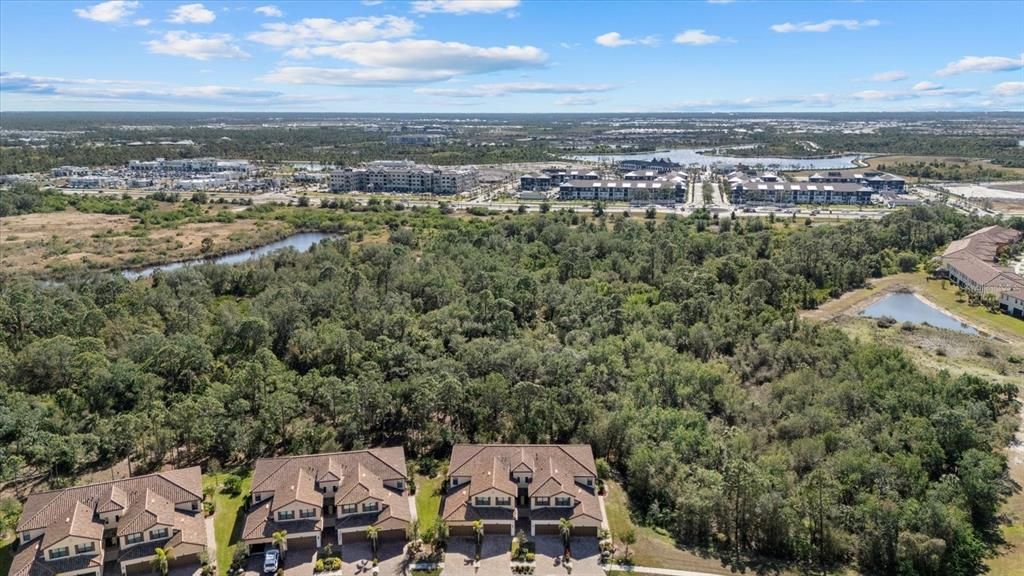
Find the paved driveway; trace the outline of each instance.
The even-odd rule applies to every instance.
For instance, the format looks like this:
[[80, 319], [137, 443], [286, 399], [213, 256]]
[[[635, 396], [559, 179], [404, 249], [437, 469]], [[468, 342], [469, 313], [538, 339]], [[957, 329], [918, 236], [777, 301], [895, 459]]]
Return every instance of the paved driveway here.
[[[347, 542], [342, 546], [343, 574], [347, 576], [353, 575], [358, 576], [372, 574], [372, 550], [369, 542]], [[401, 575], [404, 568], [404, 541], [394, 541], [392, 542], [381, 542], [378, 549], [379, 571], [380, 576], [396, 576]]]
[[[536, 549], [536, 576], [566, 576], [566, 571], [562, 563], [563, 548], [560, 536], [544, 535], [539, 535], [534, 537]], [[603, 576], [604, 574], [599, 562], [599, 547], [597, 539], [592, 537], [574, 537], [571, 544], [573, 576]]]
[[[312, 576], [314, 570], [316, 549], [297, 549], [287, 551], [283, 564], [285, 576]], [[248, 558], [244, 576], [263, 576], [262, 572], [264, 557], [264, 553], [258, 553]]]
[[492, 534], [488, 534], [484, 537], [479, 571], [475, 571], [473, 565], [475, 546], [473, 538], [458, 537], [452, 538], [448, 543], [448, 547], [445, 557], [445, 576], [511, 576], [510, 559], [511, 536], [504, 536]]

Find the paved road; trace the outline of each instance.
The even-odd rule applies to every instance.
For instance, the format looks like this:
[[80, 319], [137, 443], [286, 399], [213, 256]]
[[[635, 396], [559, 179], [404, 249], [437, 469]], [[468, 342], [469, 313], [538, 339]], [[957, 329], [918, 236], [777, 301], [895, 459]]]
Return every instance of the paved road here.
[[605, 570], [615, 570], [630, 573], [661, 576], [721, 576], [717, 574], [673, 569], [632, 566], [610, 564], [605, 566]]

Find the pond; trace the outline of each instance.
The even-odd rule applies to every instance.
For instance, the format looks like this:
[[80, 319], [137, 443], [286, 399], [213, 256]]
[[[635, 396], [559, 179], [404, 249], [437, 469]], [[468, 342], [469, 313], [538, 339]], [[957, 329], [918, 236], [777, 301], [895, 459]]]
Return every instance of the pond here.
[[749, 166], [761, 165], [784, 170], [816, 170], [849, 168], [857, 166], [853, 161], [860, 157], [856, 155], [849, 155], [827, 158], [806, 158], [758, 157], [741, 157], [719, 156], [699, 153], [701, 149], [671, 149], [655, 152], [624, 154], [596, 155], [585, 155], [575, 157], [576, 159], [603, 162], [618, 162], [622, 160], [635, 159], [667, 158], [685, 166], [692, 164], [697, 164], [703, 167], [742, 164]]
[[335, 236], [331, 234], [316, 232], [308, 232], [296, 234], [249, 250], [211, 258], [200, 258], [137, 269], [127, 269], [122, 271], [123, 275], [130, 280], [147, 277], [158, 271], [168, 272], [192, 265], [199, 264], [225, 264], [230, 265], [244, 262], [264, 256], [273, 252], [287, 248], [292, 248], [299, 252], [307, 252], [312, 246], [324, 240]]
[[962, 323], [952, 316], [928, 304], [912, 293], [892, 293], [871, 304], [862, 311], [860, 315], [873, 318], [890, 317], [899, 322], [909, 322], [919, 324], [926, 324], [936, 327], [974, 335], [979, 334], [975, 329]]

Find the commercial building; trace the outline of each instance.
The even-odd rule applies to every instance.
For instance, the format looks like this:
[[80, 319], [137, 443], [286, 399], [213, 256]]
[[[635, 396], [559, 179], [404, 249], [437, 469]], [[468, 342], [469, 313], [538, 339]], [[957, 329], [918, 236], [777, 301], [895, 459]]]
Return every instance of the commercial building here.
[[415, 145], [419, 146], [430, 145], [434, 145], [443, 143], [448, 139], [444, 134], [422, 133], [410, 134], [404, 133], [389, 134], [387, 138], [387, 143], [393, 145]]
[[51, 169], [51, 177], [58, 177], [85, 176], [91, 174], [91, 169], [86, 167], [72, 166], [63, 166]]
[[626, 201], [637, 204], [673, 204], [679, 202], [685, 202], [687, 185], [686, 175], [675, 174], [660, 177], [654, 181], [640, 180], [572, 180], [559, 185], [559, 200], [569, 200]]
[[901, 177], [895, 175], [873, 170], [866, 171], [859, 169], [852, 170], [838, 170], [816, 173], [807, 178], [810, 183], [819, 184], [853, 183], [865, 186], [876, 192], [885, 192], [899, 194], [905, 192], [905, 180]]
[[367, 526], [377, 527], [380, 540], [399, 540], [404, 538], [414, 516], [409, 497], [404, 450], [399, 447], [346, 452], [260, 459], [255, 463], [250, 505], [241, 533], [241, 539], [251, 553], [261, 551], [272, 542], [274, 532], [285, 531], [288, 549], [317, 548], [323, 545], [323, 528], [335, 528], [339, 545], [346, 540], [365, 541]]
[[358, 168], [347, 168], [331, 172], [329, 190], [338, 193], [351, 191], [413, 193], [448, 195], [471, 191], [477, 184], [477, 171], [471, 168], [457, 168], [433, 167], [416, 164], [410, 161], [378, 161], [365, 164]]
[[205, 523], [202, 508], [202, 478], [198, 466], [125, 479], [33, 494], [28, 497], [16, 529], [17, 545], [9, 576], [103, 576], [105, 563], [115, 562], [122, 575], [150, 573], [156, 548], [174, 549], [174, 556], [169, 562], [171, 569], [199, 568], [207, 546]]
[[862, 205], [869, 204], [875, 191], [871, 188], [858, 183], [848, 182], [839, 182], [831, 184], [822, 184], [787, 182], [784, 178], [772, 173], [757, 175], [745, 172], [733, 172], [727, 175], [731, 191], [731, 200], [733, 204], [841, 204]]
[[641, 170], [652, 170], [663, 173], [681, 169], [682, 165], [674, 162], [667, 158], [661, 159], [654, 158], [650, 159], [628, 159], [620, 161], [618, 165], [619, 170], [627, 172]]
[[531, 534], [558, 534], [560, 519], [572, 521], [574, 536], [596, 536], [604, 521], [597, 493], [597, 472], [590, 445], [457, 444], [453, 447], [450, 466], [445, 481], [440, 517], [448, 526], [452, 536], [473, 536], [473, 521], [480, 521], [488, 533], [514, 535], [517, 520], [529, 521]]
[[254, 170], [249, 160], [225, 160], [207, 157], [207, 158], [180, 159], [168, 160], [161, 158], [151, 161], [130, 160], [127, 168], [135, 174], [158, 175], [184, 175], [198, 173], [231, 172], [244, 175]]
[[1015, 273], [1013, 269], [1000, 264], [1000, 258], [1003, 254], [1021, 241], [1023, 234], [1016, 230], [999, 226], [989, 226], [950, 243], [940, 258], [947, 277], [963, 289], [979, 295], [996, 295], [999, 299], [1000, 308], [1005, 312], [1018, 317], [1024, 317], [1024, 278]]

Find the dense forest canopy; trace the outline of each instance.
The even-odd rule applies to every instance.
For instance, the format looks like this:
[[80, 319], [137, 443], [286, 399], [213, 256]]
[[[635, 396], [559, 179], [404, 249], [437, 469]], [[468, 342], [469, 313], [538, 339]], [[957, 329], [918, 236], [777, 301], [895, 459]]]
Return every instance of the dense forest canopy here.
[[[812, 565], [853, 565], [867, 574], [976, 574], [994, 542], [997, 507], [1007, 492], [1004, 448], [1017, 425], [1015, 389], [972, 376], [923, 373], [901, 351], [852, 340], [837, 329], [800, 320], [797, 310], [897, 269], [900, 252], [924, 256], [983, 224], [948, 209], [921, 207], [869, 221], [830, 226], [774, 228], [761, 220], [737, 221], [726, 231], [693, 219], [586, 218], [571, 212], [456, 220], [426, 209], [385, 214], [389, 240], [372, 244], [341, 236], [304, 254], [287, 251], [235, 267], [204, 265], [134, 283], [116, 275], [89, 275], [56, 287], [8, 275], [0, 287], [0, 482], [45, 476], [55, 485], [129, 456], [137, 466], [206, 461], [241, 463], [266, 455], [401, 444], [412, 461], [443, 459], [455, 441], [588, 442], [623, 480], [640, 520], [668, 531], [682, 543]], [[364, 217], [327, 210], [291, 210], [305, 222]]]

